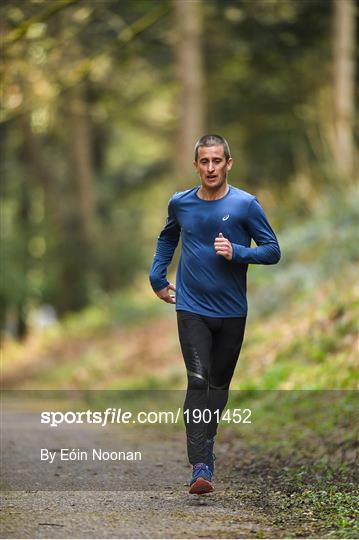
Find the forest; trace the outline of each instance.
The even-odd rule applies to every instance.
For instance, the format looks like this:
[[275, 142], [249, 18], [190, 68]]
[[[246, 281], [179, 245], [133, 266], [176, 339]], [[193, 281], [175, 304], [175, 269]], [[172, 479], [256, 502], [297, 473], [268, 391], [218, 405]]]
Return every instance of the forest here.
[[1, 131], [3, 144], [2, 237], [1, 324], [7, 335], [22, 339], [28, 332], [31, 313], [46, 305], [56, 320], [80, 310], [106, 295], [123, 290], [148, 271], [157, 235], [164, 221], [167, 200], [173, 192], [193, 186], [197, 180], [192, 168], [194, 142], [205, 132], [222, 133], [230, 143], [235, 164], [229, 182], [257, 195], [280, 231], [311, 218], [330, 194], [335, 200], [337, 190], [346, 194], [353, 185], [358, 134], [355, 101], [357, 52], [354, 29], [354, 3], [350, 17], [344, 13], [346, 2], [276, 0], [254, 1], [213, 0], [204, 3], [163, 0], [110, 1], [56, 0], [50, 1], [5, 1], [2, 6], [4, 78]]
[[[170, 195], [200, 184], [193, 167], [193, 146], [204, 133], [221, 133], [229, 143], [234, 163], [228, 183], [256, 195], [276, 232], [283, 254], [278, 266], [249, 265], [248, 274], [249, 314], [244, 345], [233, 380], [233, 390], [244, 390], [259, 409], [257, 431], [248, 437], [247, 446], [287, 488], [268, 502], [272, 528], [251, 533], [249, 537], [356, 537], [355, 463], [358, 449], [354, 428], [358, 421], [358, 279], [359, 61], [357, 24], [359, 9], [358, 0], [3, 0], [1, 8], [2, 89], [0, 131], [2, 141], [0, 311], [2, 350], [2, 383], [5, 390], [183, 390], [186, 378], [176, 331], [175, 310], [155, 296], [147, 279], [158, 236], [165, 222]], [[244, 470], [242, 479], [250, 486], [247, 504], [258, 510], [258, 493], [266, 488]], [[219, 528], [214, 531], [204, 529], [203, 535], [246, 533]], [[168, 272], [173, 283], [180, 248]], [[225, 441], [233, 443], [235, 428], [230, 428]], [[258, 467], [244, 451], [252, 471]], [[228, 463], [236, 461], [229, 449]], [[297, 418], [306, 418], [305, 430]], [[268, 458], [267, 443], [274, 452]]]

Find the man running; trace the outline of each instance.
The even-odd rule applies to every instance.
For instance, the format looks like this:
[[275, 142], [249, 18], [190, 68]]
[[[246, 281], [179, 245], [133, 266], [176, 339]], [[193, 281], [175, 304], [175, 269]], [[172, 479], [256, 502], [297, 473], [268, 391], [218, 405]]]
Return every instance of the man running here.
[[[194, 166], [201, 180], [201, 185], [173, 195], [169, 202], [167, 222], [159, 236], [150, 274], [152, 288], [159, 298], [170, 304], [176, 304], [179, 338], [187, 372], [188, 384], [184, 407], [184, 417], [186, 428], [188, 457], [193, 469], [189, 492], [198, 494], [213, 491], [212, 478], [214, 471], [214, 441], [220, 417], [228, 400], [228, 390], [241, 348], [247, 316], [246, 277], [248, 264], [277, 264], [281, 255], [277, 239], [256, 196], [227, 184], [227, 175], [233, 163], [227, 141], [220, 135], [205, 135], [199, 139], [195, 146]], [[167, 280], [166, 273], [181, 236], [182, 250], [177, 272], [176, 287]], [[206, 409], [210, 414], [210, 422], [204, 416]], [[252, 237], [258, 247], [250, 247]]]

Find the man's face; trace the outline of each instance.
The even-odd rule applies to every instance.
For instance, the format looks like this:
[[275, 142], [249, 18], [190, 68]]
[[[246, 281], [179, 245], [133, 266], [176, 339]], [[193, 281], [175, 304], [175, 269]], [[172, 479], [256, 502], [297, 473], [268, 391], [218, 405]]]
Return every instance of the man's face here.
[[227, 172], [232, 168], [232, 161], [231, 157], [227, 162], [224, 153], [224, 149], [222, 145], [214, 145], [216, 146], [204, 147], [199, 147], [198, 152], [198, 157], [197, 162], [194, 162], [194, 166], [200, 176], [202, 185], [207, 189], [217, 190], [226, 182]]

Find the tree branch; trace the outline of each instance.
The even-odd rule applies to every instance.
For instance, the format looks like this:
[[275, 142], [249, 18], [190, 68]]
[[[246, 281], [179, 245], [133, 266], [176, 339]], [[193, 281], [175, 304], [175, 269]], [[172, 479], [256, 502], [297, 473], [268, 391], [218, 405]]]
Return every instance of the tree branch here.
[[46, 9], [41, 13], [30, 18], [21, 23], [19, 26], [9, 32], [7, 36], [5, 36], [3, 46], [4, 51], [7, 49], [23, 37], [31, 26], [36, 23], [42, 22], [47, 20], [60, 11], [83, 0], [58, 0], [58, 2], [51, 3], [50, 7]]
[[[75, 78], [75, 82], [72, 82], [66, 85], [60, 90], [58, 95], [61, 95], [65, 92], [81, 82], [88, 74], [91, 70], [94, 63], [104, 54], [118, 47], [126, 44], [153, 25], [170, 11], [170, 5], [162, 4], [151, 12], [137, 19], [133, 24], [126, 27], [111, 41], [109, 45], [99, 52], [95, 53], [90, 58], [85, 58], [78, 63], [70, 73], [69, 78]], [[18, 112], [6, 117], [4, 113], [2, 118], [0, 120], [0, 125], [7, 122], [15, 119], [28, 112], [27, 110], [19, 110]], [[82, 1], [80, 0], [64, 0], [68, 4]]]

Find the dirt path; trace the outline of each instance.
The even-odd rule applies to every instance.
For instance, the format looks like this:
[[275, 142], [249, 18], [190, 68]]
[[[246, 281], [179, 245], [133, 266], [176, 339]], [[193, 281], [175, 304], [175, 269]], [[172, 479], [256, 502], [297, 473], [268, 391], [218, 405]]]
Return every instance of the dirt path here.
[[[165, 441], [161, 440], [156, 433], [136, 429], [116, 428], [106, 429], [99, 442], [99, 431], [88, 429], [80, 434], [73, 428], [63, 433], [57, 432], [50, 446], [43, 428], [40, 424], [38, 412], [25, 414], [14, 411], [6, 415], [4, 450], [5, 483], [18, 487], [22, 486], [22, 490], [4, 492], [2, 537], [53, 538], [88, 538], [181, 537], [185, 538], [206, 537], [230, 537], [271, 536], [272, 532], [269, 522], [264, 513], [247, 508], [241, 501], [240, 493], [245, 488], [230, 481], [223, 474], [223, 465], [219, 467], [215, 493], [207, 497], [188, 496], [186, 483], [190, 473], [185, 454], [183, 433], [168, 433]], [[51, 466], [34, 457], [40, 447], [67, 447], [69, 442], [69, 432], [73, 448], [98, 448], [100, 441], [102, 447], [120, 448], [128, 450], [142, 448], [143, 462], [134, 469], [130, 463], [111, 463], [104, 472], [112, 471], [108, 483], [109, 487], [126, 471], [126, 479], [118, 480], [122, 491], [76, 490], [76, 484], [86, 475], [96, 474], [92, 481], [95, 486], [98, 482], [96, 471], [87, 470], [89, 464], [79, 461]], [[46, 491], [36, 488], [36, 483], [41, 487], [52, 479], [62, 485], [67, 482], [72, 489], [65, 491]], [[84, 487], [91, 488], [91, 480], [85, 480]], [[101, 482], [99, 487], [106, 488], [106, 482]]]
[[[166, 432], [165, 436], [155, 429], [112, 427], [100, 432], [88, 427], [79, 434], [79, 430], [72, 427], [69, 431], [57, 431], [50, 442], [39, 420], [39, 414], [34, 412], [20, 413], [15, 410], [6, 413], [5, 432], [3, 447], [3, 473], [2, 538], [272, 538], [281, 538], [299, 536], [324, 537], [323, 531], [310, 516], [300, 518], [290, 512], [290, 490], [281, 494], [275, 480], [275, 470], [269, 465], [257, 463], [241, 441], [234, 439], [232, 433], [223, 436], [217, 452], [216, 490], [213, 494], [201, 497], [187, 495], [187, 485], [190, 473], [185, 453], [183, 432]], [[126, 450], [142, 449], [143, 458], [141, 463], [110, 463], [93, 466], [87, 462], [79, 461], [64, 463], [57, 461], [52, 465], [39, 461], [39, 447], [57, 449], [69, 446], [69, 440], [73, 448], [120, 448]], [[56, 486], [67, 491], [45, 491]]]
[[262, 536], [271, 537], [271, 530], [263, 516], [257, 516], [241, 507], [235, 491], [226, 494], [219, 492], [205, 499], [190, 499], [180, 488], [172, 491], [162, 491], [152, 495], [148, 492], [64, 492], [58, 493], [40, 492], [34, 493], [18, 492], [6, 496], [6, 504], [8, 515], [5, 521], [3, 533], [5, 537], [38, 538], [196, 538], [227, 538], [256, 537], [258, 532]]

